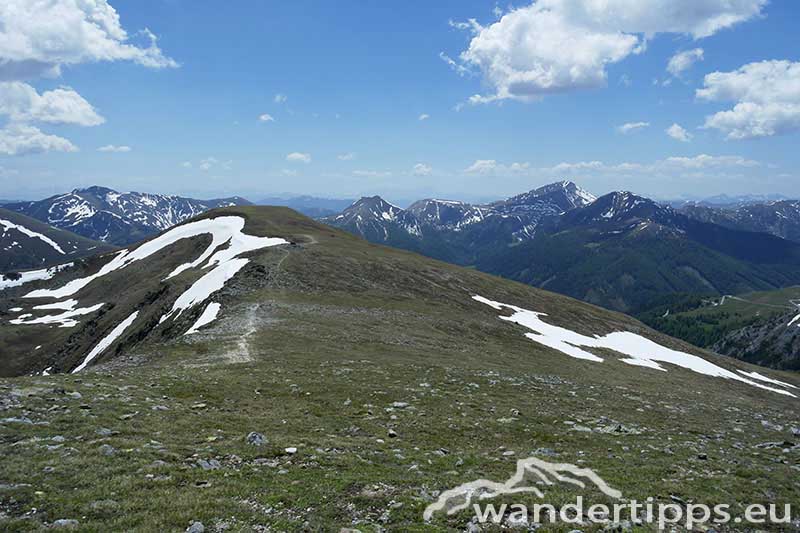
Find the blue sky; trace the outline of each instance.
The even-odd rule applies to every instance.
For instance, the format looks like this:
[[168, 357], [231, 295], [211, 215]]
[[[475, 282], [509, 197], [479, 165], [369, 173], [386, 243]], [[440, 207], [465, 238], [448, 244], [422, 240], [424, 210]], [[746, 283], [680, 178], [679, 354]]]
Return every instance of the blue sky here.
[[[755, 193], [798, 194], [800, 155], [796, 149], [800, 124], [800, 69], [796, 33], [800, 5], [790, 0], [678, 0], [667, 14], [658, 12], [664, 2], [636, 0], [647, 11], [630, 10], [631, 0], [611, 0], [608, 13], [595, 13], [587, 0], [543, 0], [511, 6], [486, 2], [228, 2], [169, 0], [89, 1], [98, 11], [88, 12], [71, 0], [52, 0], [53, 10], [36, 14], [36, 23], [20, 19], [13, 6], [30, 9], [30, 1], [12, 0], [0, 11], [0, 69], [0, 198], [35, 198], [97, 183], [120, 189], [209, 197], [239, 194], [255, 199], [283, 193], [338, 197], [380, 194], [399, 203], [428, 195], [478, 201], [513, 194], [559, 179], [572, 179], [595, 194], [623, 188], [657, 197]], [[44, 49], [42, 36], [58, 36], [60, 32], [86, 36], [66, 43], [63, 50]], [[689, 59], [669, 73], [670, 58], [684, 51]], [[159, 39], [152, 45], [145, 28]]]

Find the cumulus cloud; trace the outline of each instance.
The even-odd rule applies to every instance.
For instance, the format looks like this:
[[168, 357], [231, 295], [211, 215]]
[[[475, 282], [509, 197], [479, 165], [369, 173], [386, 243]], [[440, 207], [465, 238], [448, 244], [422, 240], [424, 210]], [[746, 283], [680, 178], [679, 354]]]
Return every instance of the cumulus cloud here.
[[109, 144], [98, 148], [97, 150], [100, 152], [113, 153], [126, 153], [132, 151], [131, 147], [124, 145], [118, 146]]
[[351, 161], [355, 159], [357, 154], [350, 152], [349, 153], [339, 154], [337, 157], [338, 160], [343, 161]]
[[645, 50], [647, 39], [659, 33], [685, 34], [700, 39], [759, 15], [767, 0], [606, 0], [538, 0], [530, 5], [510, 11], [499, 20], [487, 26], [482, 26], [474, 20], [464, 23], [452, 23], [454, 27], [470, 31], [473, 35], [468, 48], [461, 53], [457, 62], [443, 53], [441, 58], [457, 70], [477, 71], [492, 90], [489, 94], [472, 96], [468, 102], [476, 104], [508, 99], [531, 101], [552, 93], [605, 86], [607, 81], [606, 67]]
[[667, 135], [676, 140], [683, 142], [690, 142], [693, 136], [693, 135], [681, 126], [675, 123], [665, 130]]
[[104, 61], [129, 61], [151, 68], [178, 67], [177, 63], [162, 53], [156, 36], [146, 28], [136, 34], [132, 40], [121, 24], [119, 16], [107, 0], [6, 0], [0, 3], [0, 113], [8, 117], [9, 123], [3, 131], [4, 153], [34, 153], [50, 151], [76, 151], [75, 146], [66, 139], [41, 132], [30, 123], [52, 123], [91, 126], [102, 124], [104, 120], [90, 104], [74, 90], [64, 87], [39, 94], [34, 88], [22, 81], [45, 77], [52, 78], [60, 76], [63, 66]]
[[523, 163], [515, 162], [508, 165], [499, 163], [495, 160], [477, 160], [463, 171], [468, 174], [489, 175], [502, 175], [523, 173], [527, 171], [531, 168], [529, 163]]
[[617, 127], [617, 129], [620, 133], [625, 134], [635, 132], [650, 126], [650, 122], [629, 122]]
[[716, 129], [725, 134], [727, 139], [735, 140], [774, 136], [800, 130], [800, 62], [792, 62], [784, 60], [773, 60], [746, 64], [737, 70], [730, 72], [714, 72], [705, 76], [703, 88], [697, 90], [696, 95], [699, 99], [710, 101], [735, 101], [734, 107], [728, 110], [719, 112], [706, 118], [704, 127]]
[[84, 126], [95, 126], [106, 122], [88, 102], [72, 89], [63, 87], [40, 94], [30, 85], [20, 82], [0, 82], [0, 115], [7, 115], [12, 122], [39, 122], [65, 124], [72, 124]]
[[297, 162], [306, 164], [310, 163], [312, 159], [311, 154], [307, 153], [295, 152], [287, 154], [286, 159], [289, 162]]
[[131, 43], [128, 34], [122, 26], [117, 11], [105, 0], [56, 0], [33, 2], [29, 0], [6, 0], [0, 4], [0, 79], [27, 79], [60, 74], [62, 66], [90, 62], [123, 60], [131, 61], [150, 68], [178, 67], [174, 60], [164, 55], [158, 45], [156, 36], [146, 29], [138, 33], [139, 39], [145, 42], [142, 46]]
[[10, 124], [0, 131], [0, 154], [9, 155], [25, 155], [52, 151], [63, 152], [75, 152], [79, 150], [70, 141], [61, 137], [44, 133], [34, 126], [19, 124]]
[[667, 67], [667, 71], [673, 76], [680, 77], [682, 73], [692, 67], [695, 63], [704, 59], [704, 50], [701, 48], [695, 48], [695, 49], [679, 52], [672, 56], [668, 62]]
[[432, 171], [432, 167], [426, 164], [422, 163], [416, 163], [413, 168], [413, 174], [416, 176], [427, 176], [431, 175]]
[[424, 113], [420, 115], [419, 114], [418, 120], [420, 121], [424, 121], [429, 119], [431, 115]]
[[274, 117], [267, 113], [263, 113], [265, 114], [262, 114], [258, 117], [259, 121], [264, 122], [273, 122], [275, 121]]

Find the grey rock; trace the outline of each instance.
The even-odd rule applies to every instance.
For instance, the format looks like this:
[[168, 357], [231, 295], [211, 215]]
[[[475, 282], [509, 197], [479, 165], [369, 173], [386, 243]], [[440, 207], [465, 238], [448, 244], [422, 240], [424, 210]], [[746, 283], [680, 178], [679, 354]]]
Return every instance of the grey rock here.
[[205, 527], [202, 522], [196, 521], [195, 521], [186, 529], [186, 533], [204, 533], [205, 529]]
[[96, 431], [97, 434], [101, 436], [108, 436], [112, 435], [113, 431], [107, 428], [98, 428]]
[[393, 429], [389, 429], [387, 435], [388, 433], [388, 437], [392, 438], [396, 438], [398, 436], [397, 432]]
[[79, 527], [79, 521], [74, 519], [59, 519], [52, 523], [52, 528], [65, 529], [75, 529]]
[[10, 417], [0, 420], [0, 423], [6, 424], [17, 423], [29, 425], [34, 423], [28, 417]]
[[198, 461], [198, 465], [204, 470], [215, 470], [221, 468], [221, 464], [217, 459], [203, 460], [202, 459]]
[[77, 399], [76, 400], [83, 398], [82, 397], [81, 393], [74, 391], [75, 392], [68, 393], [67, 396], [73, 399]]
[[247, 443], [254, 446], [262, 446], [268, 442], [266, 438], [263, 434], [256, 432], [250, 432], [246, 438]]
[[114, 455], [116, 453], [116, 449], [110, 445], [108, 444], [104, 444], [99, 447], [99, 450], [103, 455], [110, 456]]

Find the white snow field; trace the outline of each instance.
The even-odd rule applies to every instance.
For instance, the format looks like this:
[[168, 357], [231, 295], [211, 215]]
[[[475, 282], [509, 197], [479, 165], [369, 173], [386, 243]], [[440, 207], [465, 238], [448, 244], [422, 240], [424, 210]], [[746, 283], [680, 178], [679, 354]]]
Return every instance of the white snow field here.
[[[219, 290], [248, 263], [249, 259], [238, 257], [242, 254], [264, 248], [288, 243], [285, 239], [253, 236], [242, 233], [246, 222], [241, 216], [223, 216], [193, 222], [176, 227], [132, 250], [125, 249], [117, 252], [97, 273], [71, 281], [58, 288], [33, 290], [22, 297], [31, 299], [50, 298], [60, 301], [34, 306], [33, 309], [57, 309], [66, 311], [61, 314], [28, 319], [32, 315], [26, 314], [10, 322], [17, 325], [38, 324], [57, 324], [61, 327], [71, 327], [79, 323], [73, 317], [97, 311], [103, 304], [85, 308], [75, 308], [80, 303], [74, 298], [64, 299], [74, 295], [94, 281], [146, 258], [181, 240], [203, 235], [211, 235], [213, 241], [194, 261], [180, 265], [165, 277], [164, 281], [191, 269], [198, 268], [206, 272], [177, 298], [171, 310], [161, 317], [160, 323], [178, 316], [184, 311], [205, 301], [214, 293]], [[83, 363], [72, 372], [81, 370], [110, 345], [135, 321], [138, 315], [138, 310], [120, 324], [89, 353]], [[211, 302], [186, 334], [194, 333], [201, 327], [213, 321], [221, 309], [221, 304]]]
[[64, 250], [54, 241], [48, 237], [40, 233], [31, 230], [23, 226], [15, 224], [5, 219], [0, 219], [0, 225], [4, 229], [3, 233], [12, 229], [16, 230], [21, 233], [29, 237], [39, 239], [53, 248], [58, 252], [63, 255], [65, 254]]
[[7, 288], [19, 286], [32, 281], [50, 279], [63, 268], [71, 267], [74, 263], [65, 263], [67, 264], [60, 265], [46, 269], [35, 270], [20, 272], [21, 277], [16, 280], [6, 279], [0, 276], [0, 291]]
[[221, 307], [220, 303], [212, 302], [211, 301], [194, 324], [185, 334], [186, 335], [197, 333], [200, 328], [211, 323], [216, 319]]
[[[26, 320], [25, 319], [32, 316], [31, 314], [22, 315], [15, 319], [8, 321], [12, 324], [17, 325], [34, 325], [38, 324], [51, 325], [56, 325], [63, 328], [72, 328], [80, 323], [75, 317], [87, 315], [97, 311], [105, 305], [103, 302], [93, 306], [84, 308], [70, 309], [60, 314], [54, 315], [47, 315]], [[73, 300], [76, 304], [78, 302]]]
[[[144, 243], [131, 252], [126, 249], [117, 252], [114, 258], [93, 275], [71, 281], [57, 289], [43, 289], [32, 291], [23, 297], [28, 298], [62, 298], [73, 295], [93, 281], [117, 270], [124, 268], [134, 262], [144, 259], [181, 240], [207, 234], [212, 235], [212, 242], [196, 261], [179, 266], [166, 278], [168, 279], [186, 270], [197, 266], [210, 256], [209, 260], [202, 268], [208, 268], [214, 265], [223, 266], [229, 261], [241, 254], [263, 248], [288, 243], [283, 239], [251, 236], [241, 233], [246, 221], [240, 216], [226, 216], [202, 220], [178, 226], [151, 240]], [[213, 253], [225, 243], [229, 243], [228, 247]]]
[[798, 323], [798, 327], [800, 327], [800, 318], [800, 314], [799, 314], [793, 318], [788, 324], [787, 327], [789, 327], [796, 323]]
[[135, 311], [122, 322], [116, 326], [113, 330], [96, 345], [85, 358], [81, 364], [72, 371], [72, 373], [76, 373], [82, 370], [98, 355], [111, 346], [116, 339], [123, 334], [126, 329], [134, 322], [140, 311]]
[[[660, 363], [669, 363], [705, 375], [739, 381], [753, 386], [780, 394], [795, 397], [792, 393], [760, 383], [765, 378], [748, 375], [759, 381], [754, 381], [716, 365], [700, 357], [667, 348], [632, 332], [615, 332], [602, 336], [589, 337], [570, 330], [544, 322], [540, 317], [548, 315], [501, 303], [477, 295], [472, 298], [499, 311], [506, 309], [515, 312], [510, 316], [500, 315], [500, 319], [518, 324], [532, 331], [524, 335], [531, 340], [575, 358], [603, 363], [604, 359], [580, 348], [607, 348], [629, 357], [620, 360], [631, 365], [640, 366], [662, 371], [668, 371]], [[770, 379], [771, 383], [783, 386], [788, 385]]]

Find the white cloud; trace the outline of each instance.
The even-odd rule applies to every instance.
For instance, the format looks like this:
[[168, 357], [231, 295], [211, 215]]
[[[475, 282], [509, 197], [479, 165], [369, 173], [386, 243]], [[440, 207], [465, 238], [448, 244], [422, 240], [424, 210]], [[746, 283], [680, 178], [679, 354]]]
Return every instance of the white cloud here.
[[704, 50], [701, 48], [695, 48], [695, 49], [679, 52], [672, 56], [668, 62], [667, 66], [667, 70], [672, 76], [679, 77], [685, 71], [692, 67], [695, 63], [704, 59]]
[[351, 161], [356, 159], [356, 154], [351, 152], [348, 153], [340, 154], [337, 157], [338, 160], [345, 161]]
[[0, 154], [9, 155], [22, 155], [54, 151], [61, 152], [75, 152], [79, 149], [68, 140], [57, 136], [44, 133], [37, 128], [29, 125], [19, 124], [10, 124], [0, 131]]
[[285, 176], [292, 177], [299, 175], [297, 174], [299, 173], [295, 170], [291, 169], [282, 169], [281, 173]]
[[362, 170], [353, 170], [353, 175], [360, 177], [378, 178], [381, 177], [389, 177], [393, 174], [388, 171], [363, 170]]
[[706, 154], [701, 154], [693, 157], [681, 157], [677, 156], [669, 157], [649, 163], [627, 162], [612, 164], [600, 161], [564, 162], [548, 168], [531, 169], [530, 175], [535, 176], [562, 177], [579, 175], [583, 177], [592, 176], [661, 179], [669, 179], [677, 177], [687, 177], [698, 178], [712, 176], [706, 172], [720, 172], [715, 177], [728, 177], [735, 172], [763, 166], [757, 161], [734, 155], [715, 156]]
[[413, 174], [416, 176], [428, 176], [432, 174], [432, 169], [429, 165], [422, 163], [416, 163], [413, 168]]
[[25, 83], [17, 82], [0, 82], [0, 115], [7, 115], [12, 122], [39, 122], [95, 126], [106, 122], [88, 102], [72, 89], [63, 87], [40, 94], [31, 86]]
[[310, 153], [291, 152], [286, 156], [286, 160], [290, 162], [298, 162], [307, 164], [311, 162], [312, 158]]
[[184, 168], [192, 168], [193, 166], [191, 162], [189, 161], [185, 161], [180, 165]]
[[59, 75], [62, 66], [90, 62], [123, 60], [132, 61], [150, 68], [178, 67], [174, 60], [164, 55], [157, 43], [157, 39], [147, 28], [140, 33], [147, 43], [145, 47], [132, 44], [127, 33], [122, 27], [117, 12], [106, 0], [52, 0], [44, 2], [32, 2], [28, 0], [5, 0], [0, 7], [0, 79], [27, 79], [45, 75], [50, 76]]
[[120, 146], [111, 145], [107, 145], [98, 148], [97, 150], [100, 152], [117, 153], [125, 153], [133, 151], [129, 146], [124, 145]]
[[269, 114], [265, 113], [263, 114], [262, 114], [258, 117], [259, 121], [264, 122], [273, 122], [275, 121], [274, 117]]
[[421, 114], [420, 114], [418, 118], [419, 121], [424, 121], [429, 119], [430, 117], [430, 115], [425, 113]]
[[650, 126], [650, 122], [629, 122], [617, 127], [617, 129], [620, 133], [625, 134], [635, 132]]
[[8, 115], [10, 123], [2, 133], [4, 153], [30, 153], [46, 151], [76, 151], [75, 146], [66, 139], [44, 133], [29, 124], [38, 122], [96, 126], [105, 121], [88, 102], [72, 89], [63, 87], [40, 94], [32, 87], [21, 81], [44, 77], [59, 77], [64, 66], [105, 61], [130, 61], [151, 68], [166, 68], [179, 66], [174, 60], [164, 55], [158, 45], [156, 36], [146, 28], [137, 33], [137, 40], [144, 44], [134, 44], [121, 24], [119, 16], [107, 0], [4, 0], [0, 5], [0, 93], [0, 114]]
[[[198, 167], [203, 171], [208, 171], [212, 169], [230, 170], [233, 162], [232, 160], [225, 161], [221, 161], [213, 157], [209, 157], [204, 159], [199, 162]], [[192, 166], [190, 162], [186, 162], [182, 165], [186, 168], [191, 168]]]
[[480, 72], [486, 85], [492, 88], [491, 94], [473, 96], [468, 101], [473, 104], [484, 103], [505, 99], [531, 101], [551, 93], [605, 86], [607, 79], [606, 66], [621, 61], [632, 54], [644, 51], [647, 39], [659, 33], [687, 34], [699, 39], [759, 15], [767, 0], [540, 0], [528, 6], [510, 11], [498, 21], [484, 27], [473, 20], [466, 23], [452, 23], [454, 27], [470, 31], [474, 35], [467, 49], [461, 52], [458, 63], [442, 53], [442, 58], [459, 71], [474, 69]]
[[690, 142], [693, 136], [685, 129], [676, 123], [675, 123], [665, 130], [667, 135], [676, 140], [683, 142]]
[[476, 160], [473, 164], [466, 168], [464, 172], [472, 174], [485, 174], [490, 173], [497, 168], [497, 160]]
[[286, 102], [288, 98], [286, 95], [279, 93], [274, 96], [274, 102], [278, 104], [281, 104]]
[[703, 88], [697, 90], [696, 94], [697, 98], [710, 101], [731, 101], [736, 102], [732, 109], [719, 112], [706, 118], [704, 127], [717, 129], [733, 140], [774, 136], [800, 130], [800, 62], [792, 62], [784, 60], [774, 60], [746, 64], [737, 70], [730, 72], [714, 72], [705, 76]]
[[491, 175], [497, 175], [518, 174], [528, 172], [531, 168], [529, 163], [523, 163], [515, 162], [508, 165], [499, 163], [495, 160], [477, 160], [463, 171], [468, 174]]

